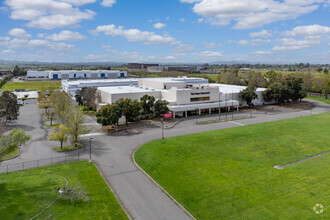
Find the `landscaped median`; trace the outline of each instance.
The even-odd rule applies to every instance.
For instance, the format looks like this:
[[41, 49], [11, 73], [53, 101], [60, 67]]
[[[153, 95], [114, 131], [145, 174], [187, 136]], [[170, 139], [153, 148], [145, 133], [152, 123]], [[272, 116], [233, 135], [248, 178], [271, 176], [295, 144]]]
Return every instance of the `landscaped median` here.
[[[299, 162], [288, 166], [281, 170], [275, 169], [273, 165], [282, 165], [325, 152], [330, 150], [330, 113], [266, 123], [177, 137], [153, 141], [142, 146], [135, 152], [135, 160], [142, 168], [197, 219], [311, 219], [315, 218], [330, 219], [330, 213], [326, 207], [330, 207], [330, 154]], [[321, 204], [325, 207], [322, 213], [318, 214], [313, 210], [321, 208], [315, 204]]]
[[[36, 215], [36, 219], [127, 219], [127, 217], [96, 168], [93, 164], [86, 161], [75, 162], [9, 173], [4, 174], [0, 174], [0, 216], [3, 219], [29, 219]], [[71, 194], [60, 196], [58, 187], [63, 189], [67, 183], [67, 188], [71, 190]], [[70, 201], [74, 196], [74, 202]], [[55, 202], [48, 207], [53, 201]]]

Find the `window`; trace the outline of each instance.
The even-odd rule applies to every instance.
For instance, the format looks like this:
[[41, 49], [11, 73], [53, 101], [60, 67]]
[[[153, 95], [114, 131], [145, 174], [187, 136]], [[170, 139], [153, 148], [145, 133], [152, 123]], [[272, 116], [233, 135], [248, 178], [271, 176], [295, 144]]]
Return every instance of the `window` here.
[[74, 78], [76, 78], [76, 74], [74, 74]]
[[84, 76], [86, 79], [87, 76], [85, 72]]
[[190, 101], [191, 102], [206, 101], [210, 100], [210, 97], [199, 97], [197, 98], [191, 98]]
[[101, 73], [101, 78], [105, 78], [105, 73]]

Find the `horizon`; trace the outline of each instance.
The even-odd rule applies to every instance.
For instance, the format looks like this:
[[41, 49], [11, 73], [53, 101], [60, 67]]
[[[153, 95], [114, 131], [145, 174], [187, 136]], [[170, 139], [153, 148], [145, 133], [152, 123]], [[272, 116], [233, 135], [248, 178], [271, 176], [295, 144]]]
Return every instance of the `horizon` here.
[[157, 1], [147, 0], [142, 3], [134, 0], [123, 1], [119, 0], [86, 0], [82, 1], [70, 0], [50, 0], [31, 2], [27, 0], [5, 0], [0, 5], [0, 17], [3, 24], [0, 30], [0, 60], [10, 62], [51, 63], [63, 63], [67, 64], [84, 63], [126, 63], [135, 62], [139, 63], [182, 64], [196, 65], [206, 63], [211, 65], [222, 64], [257, 64], [280, 65], [293, 65], [297, 63], [309, 63], [315, 65], [329, 64], [330, 52], [330, 29], [329, 25], [330, 15], [330, 0], [296, 1], [254, 0], [247, 2], [243, 0], [232, 2], [224, 0], [167, 0]]

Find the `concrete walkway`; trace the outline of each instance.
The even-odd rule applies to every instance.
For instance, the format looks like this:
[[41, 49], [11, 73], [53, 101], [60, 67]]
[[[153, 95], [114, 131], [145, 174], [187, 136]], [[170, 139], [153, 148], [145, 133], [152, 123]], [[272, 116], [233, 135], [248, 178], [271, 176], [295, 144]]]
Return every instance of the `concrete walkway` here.
[[[155, 184], [142, 172], [135, 166], [132, 157], [133, 152], [140, 146], [149, 141], [161, 138], [161, 129], [152, 129], [139, 134], [128, 136], [111, 136], [99, 135], [93, 136], [92, 145], [92, 159], [96, 162], [104, 177], [112, 187], [124, 208], [131, 218], [147, 220], [180, 219], [190, 219], [190, 217], [178, 206]], [[291, 112], [279, 114], [256, 114], [253, 118], [202, 125], [196, 125], [194, 120], [187, 120], [174, 127], [173, 129], [165, 130], [165, 137], [170, 137], [229, 128], [285, 119], [306, 116], [330, 111], [330, 106], [316, 101], [310, 101], [316, 106], [310, 111]], [[29, 152], [24, 156], [24, 150], [21, 158], [17, 158], [15, 162], [19, 162], [23, 160], [33, 160], [40, 159], [41, 154], [32, 154], [41, 148], [29, 146]], [[83, 157], [89, 158], [89, 148], [84, 148], [80, 150]], [[89, 146], [89, 138], [92, 136], [81, 137], [81, 141], [87, 146]], [[58, 155], [58, 152], [50, 152], [51, 155], [42, 158], [52, 157], [54, 154]], [[88, 118], [85, 123], [94, 123], [92, 118]]]

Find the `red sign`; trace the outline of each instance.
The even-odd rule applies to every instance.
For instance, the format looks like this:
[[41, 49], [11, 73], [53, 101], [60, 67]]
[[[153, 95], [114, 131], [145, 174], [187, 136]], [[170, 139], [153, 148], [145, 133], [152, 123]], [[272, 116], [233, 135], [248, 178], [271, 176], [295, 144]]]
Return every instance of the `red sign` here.
[[172, 118], [173, 117], [173, 113], [166, 113], [168, 114], [163, 114], [163, 118]]

